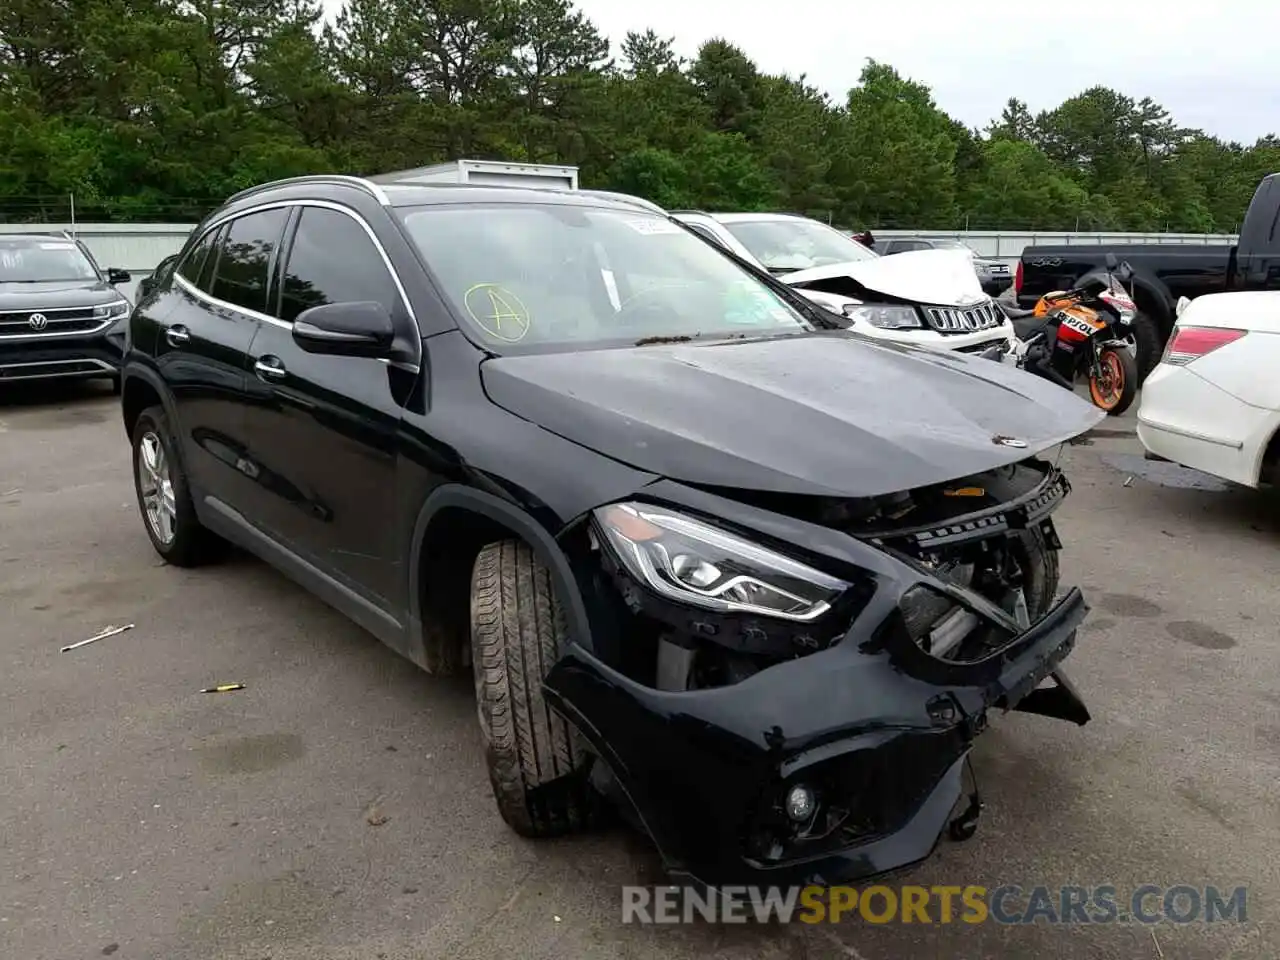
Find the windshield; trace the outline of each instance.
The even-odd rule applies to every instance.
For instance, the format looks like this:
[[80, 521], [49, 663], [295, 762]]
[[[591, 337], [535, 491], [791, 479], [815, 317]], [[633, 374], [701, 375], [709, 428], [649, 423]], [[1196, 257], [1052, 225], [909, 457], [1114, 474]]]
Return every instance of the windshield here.
[[0, 282], [90, 281], [99, 279], [93, 266], [73, 241], [54, 238], [38, 240], [23, 238], [18, 240], [0, 239]]
[[851, 238], [819, 222], [798, 217], [785, 219], [753, 220], [737, 220], [722, 223], [767, 270], [779, 272], [789, 272], [840, 263], [876, 259], [877, 255]]
[[410, 207], [401, 212], [406, 229], [457, 310], [490, 345], [507, 350], [558, 344], [598, 344], [636, 342], [653, 338], [681, 338], [792, 333], [812, 329], [811, 324], [784, 299], [717, 250], [663, 217], [640, 211], [622, 211], [566, 205], [472, 205]]

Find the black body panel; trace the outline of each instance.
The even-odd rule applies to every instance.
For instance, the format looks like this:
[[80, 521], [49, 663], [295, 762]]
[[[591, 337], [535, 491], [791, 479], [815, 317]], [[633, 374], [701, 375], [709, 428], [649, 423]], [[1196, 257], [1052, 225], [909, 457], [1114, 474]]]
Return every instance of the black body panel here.
[[[815, 495], [866, 497], [937, 483], [1020, 459], [1080, 433], [1099, 422], [1099, 412], [1070, 394], [1006, 366], [965, 355], [872, 341], [857, 334], [841, 331], [781, 338], [507, 357], [486, 361], [481, 372], [489, 397], [501, 407], [610, 457], [673, 479], [710, 486]], [[1018, 438], [1017, 448], [992, 444], [997, 435]]]
[[[413, 661], [431, 669], [442, 626], [467, 635], [470, 567], [482, 543], [522, 539], [547, 568], [565, 613], [564, 654], [545, 678], [545, 695], [582, 728], [609, 779], [657, 842], [670, 868], [708, 882], [850, 879], [896, 869], [928, 856], [962, 796], [961, 769], [989, 709], [1023, 709], [1085, 722], [1089, 714], [1059, 670], [1088, 607], [1074, 588], [1038, 621], [1022, 623], [973, 591], [934, 575], [929, 554], [1029, 532], [1058, 547], [1048, 515], [1070, 488], [1054, 469], [1030, 456], [1085, 431], [1104, 414], [1048, 383], [976, 358], [880, 344], [846, 333], [497, 356], [465, 334], [398, 224], [394, 203], [561, 203], [629, 207], [625, 202], [549, 191], [484, 188], [379, 188], [345, 178], [315, 177], [247, 191], [200, 226], [130, 319], [124, 370], [124, 425], [154, 402], [167, 410], [199, 519], [205, 526], [262, 557]], [[622, 668], [619, 648], [660, 629], [640, 614], [619, 612], [597, 536], [596, 508], [625, 501], [657, 505], [805, 565], [842, 591], [822, 621], [833, 642], [718, 686], [662, 690]], [[837, 842], [778, 855], [757, 846], [768, 797], [801, 777], [850, 797], [861, 826]], [[957, 663], [924, 652], [899, 629], [901, 603], [913, 587], [932, 591], [1011, 636], [996, 655]], [[959, 517], [944, 536], [902, 520], [912, 492], [984, 471], [993, 489], [1028, 468], [1036, 483]], [[301, 326], [306, 308], [361, 303], [357, 316], [381, 318], [379, 354], [339, 355]], [[880, 501], [895, 502], [890, 528], [852, 528], [805, 513], [818, 500]], [[322, 239], [347, 231], [335, 260], [307, 238], [308, 216]], [[860, 783], [873, 772], [882, 786], [868, 794]], [[1033, 689], [1050, 676], [1060, 680], [1054, 692]]]

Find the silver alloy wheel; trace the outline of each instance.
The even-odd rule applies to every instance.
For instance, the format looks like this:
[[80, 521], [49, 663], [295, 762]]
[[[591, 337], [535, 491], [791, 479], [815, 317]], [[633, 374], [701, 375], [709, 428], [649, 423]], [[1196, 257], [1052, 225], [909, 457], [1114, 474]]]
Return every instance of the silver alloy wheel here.
[[149, 431], [143, 435], [138, 447], [137, 462], [140, 492], [147, 521], [153, 534], [161, 544], [168, 545], [174, 539], [176, 519], [176, 505], [168, 462], [163, 444], [157, 434]]

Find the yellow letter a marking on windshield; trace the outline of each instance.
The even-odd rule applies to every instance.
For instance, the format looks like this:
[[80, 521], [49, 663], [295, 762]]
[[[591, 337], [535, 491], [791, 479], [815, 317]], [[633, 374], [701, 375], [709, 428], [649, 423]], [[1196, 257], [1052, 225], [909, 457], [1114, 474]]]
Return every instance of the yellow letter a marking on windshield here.
[[[523, 310], [511, 303], [506, 292], [496, 287], [490, 287], [487, 292], [492, 310], [490, 318], [492, 332], [500, 338], [517, 342], [526, 335], [529, 325], [528, 318]], [[509, 325], [504, 327], [504, 321]]]

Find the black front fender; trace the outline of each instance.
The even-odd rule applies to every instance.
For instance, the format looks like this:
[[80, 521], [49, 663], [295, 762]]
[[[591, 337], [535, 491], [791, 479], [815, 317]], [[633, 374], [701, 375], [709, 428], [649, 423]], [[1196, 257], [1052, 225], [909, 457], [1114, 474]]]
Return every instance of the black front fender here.
[[139, 384], [144, 383], [158, 395], [170, 423], [176, 430], [178, 422], [172, 394], [162, 377], [153, 367], [136, 359], [135, 355], [126, 357], [121, 373], [121, 416], [128, 434], [130, 425], [128, 420], [130, 387], [131, 383], [136, 389]]
[[490, 493], [457, 483], [447, 483], [432, 490], [420, 508], [413, 528], [408, 566], [410, 644], [422, 645], [422, 597], [418, 586], [421, 582], [424, 543], [432, 520], [446, 509], [461, 508], [503, 525], [530, 545], [541, 562], [550, 570], [558, 596], [565, 610], [570, 642], [589, 650], [594, 649], [585, 604], [567, 557], [552, 534], [519, 506]]

